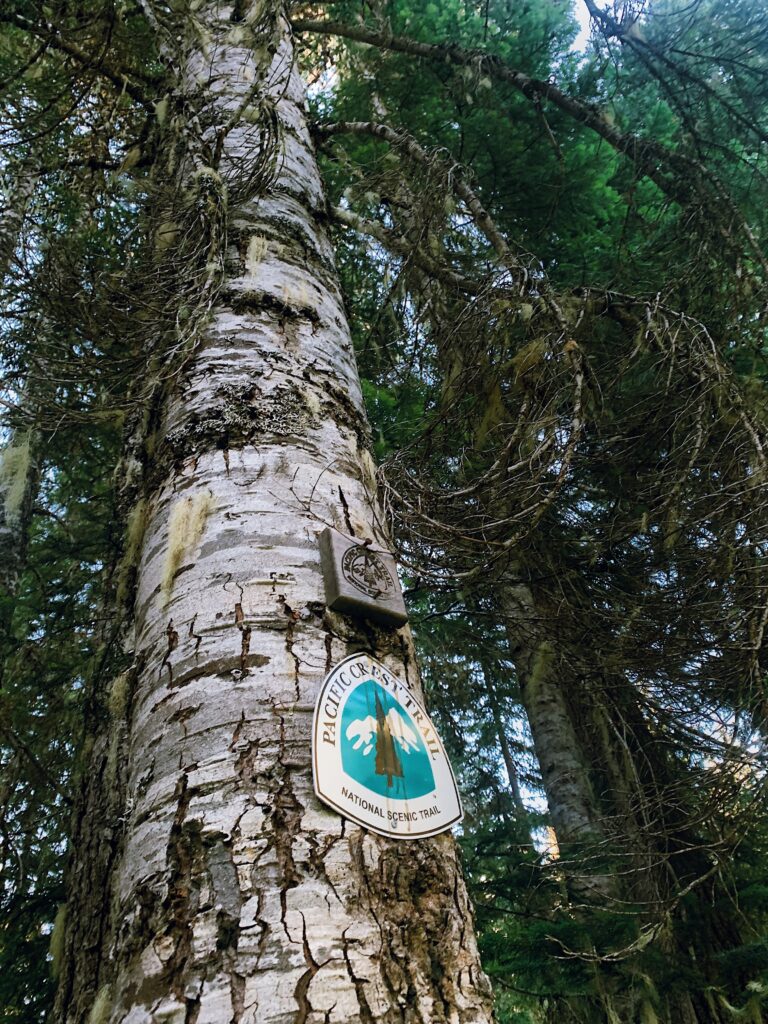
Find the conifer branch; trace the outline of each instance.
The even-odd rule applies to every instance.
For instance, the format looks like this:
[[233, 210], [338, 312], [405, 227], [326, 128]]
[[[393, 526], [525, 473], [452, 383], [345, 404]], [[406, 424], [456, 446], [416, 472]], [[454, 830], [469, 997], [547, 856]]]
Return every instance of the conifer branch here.
[[[729, 224], [737, 225], [752, 255], [768, 279], [768, 264], [753, 233], [723, 185], [700, 161], [672, 151], [655, 140], [644, 139], [630, 132], [621, 131], [595, 106], [565, 93], [552, 82], [535, 79], [505, 64], [499, 57], [476, 50], [465, 49], [450, 43], [429, 43], [331, 20], [298, 20], [293, 23], [293, 31], [334, 35], [383, 49], [475, 69], [509, 85], [538, 105], [544, 99], [598, 135], [617, 151], [631, 160], [642, 175], [650, 179], [669, 198], [685, 208], [703, 207], [708, 219], [717, 224], [722, 238], [729, 248], [734, 248]], [[730, 216], [730, 221], [721, 213], [724, 209]]]
[[[72, 58], [85, 69], [107, 79], [117, 88], [148, 109], [152, 109], [154, 97], [135, 81], [134, 73], [129, 76], [120, 69], [114, 67], [101, 56], [96, 57], [65, 38], [53, 24], [48, 23], [41, 25], [33, 22], [16, 13], [0, 11], [0, 23], [6, 23], [42, 40], [52, 48]], [[151, 78], [147, 84], [153, 84]]]

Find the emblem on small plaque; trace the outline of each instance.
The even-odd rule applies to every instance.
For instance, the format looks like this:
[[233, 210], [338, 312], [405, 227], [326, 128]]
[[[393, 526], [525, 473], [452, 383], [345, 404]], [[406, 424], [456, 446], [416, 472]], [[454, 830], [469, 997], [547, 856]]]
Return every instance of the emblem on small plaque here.
[[390, 553], [350, 539], [329, 527], [320, 534], [320, 549], [327, 607], [333, 610], [366, 617], [385, 625], [400, 626], [407, 622], [407, 615], [398, 579], [394, 558]]
[[346, 580], [359, 590], [370, 597], [377, 599], [385, 596], [394, 589], [394, 581], [381, 556], [376, 552], [365, 546], [358, 545], [347, 548], [342, 557], [342, 571]]

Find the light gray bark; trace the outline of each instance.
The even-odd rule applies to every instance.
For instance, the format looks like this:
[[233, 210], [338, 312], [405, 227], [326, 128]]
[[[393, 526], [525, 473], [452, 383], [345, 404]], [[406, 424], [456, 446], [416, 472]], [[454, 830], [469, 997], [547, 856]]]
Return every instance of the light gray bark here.
[[38, 433], [31, 428], [26, 430], [20, 429], [12, 432], [5, 446], [0, 452], [0, 599], [4, 602], [8, 615], [0, 614], [0, 626], [7, 626], [10, 614], [10, 604], [15, 598], [19, 577], [24, 564], [32, 508], [38, 485]]
[[[317, 536], [326, 525], [386, 545], [378, 508], [360, 387], [328, 238], [321, 226], [325, 201], [305, 122], [303, 87], [294, 66], [286, 22], [279, 15], [279, 45], [266, 80], [282, 127], [283, 149], [278, 183], [267, 194], [231, 210], [227, 281], [203, 338], [163, 411], [144, 515], [146, 527], [137, 576], [134, 668], [113, 685], [111, 741], [97, 740], [101, 771], [123, 777], [127, 795], [118, 842], [116, 821], [98, 823], [112, 832], [106, 853], [86, 827], [97, 797], [82, 799], [71, 891], [83, 893], [100, 857], [112, 888], [95, 913], [109, 918], [100, 929], [69, 924], [57, 1015], [61, 1022], [199, 1024], [396, 1024], [484, 1024], [492, 1019], [488, 986], [479, 964], [468, 903], [451, 836], [409, 843], [386, 840], [353, 826], [318, 803], [311, 781], [310, 730], [314, 699], [330, 666], [355, 650], [367, 649], [418, 691], [418, 678], [408, 629], [389, 632], [325, 611]], [[239, 109], [249, 88], [264, 76], [244, 25], [229, 21], [230, 9], [203, 10], [205, 51], [190, 61], [190, 76], [203, 76], [220, 119]], [[225, 145], [222, 172], [238, 158], [247, 133], [234, 128]]]
[[538, 606], [530, 587], [524, 581], [505, 585], [501, 593], [501, 602], [511, 649], [519, 678], [521, 699], [529, 724], [552, 822], [561, 851], [582, 860], [580, 864], [574, 861], [569, 879], [573, 892], [580, 897], [600, 901], [613, 899], [618, 893], [615, 879], [601, 872], [595, 859], [606, 842], [599, 805], [591, 784], [588, 759], [582, 747], [574, 727], [565, 689], [573, 675], [566, 653], [558, 647], [552, 628], [554, 619]]
[[[0, 453], [0, 636], [8, 630], [19, 577], [24, 562], [31, 511], [38, 484], [37, 456], [38, 440], [36, 430], [18, 428], [10, 430]], [[3, 183], [3, 197], [0, 206], [0, 293], [3, 293], [21, 237], [25, 213], [37, 180], [37, 175], [30, 165], [21, 165], [7, 169]]]

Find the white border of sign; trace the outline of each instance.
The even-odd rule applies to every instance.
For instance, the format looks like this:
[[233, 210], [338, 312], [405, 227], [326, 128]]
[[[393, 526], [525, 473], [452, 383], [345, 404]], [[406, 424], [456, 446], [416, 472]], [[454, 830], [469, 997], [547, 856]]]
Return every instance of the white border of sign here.
[[[408, 685], [368, 654], [362, 652], [346, 658], [334, 667], [324, 680], [315, 705], [312, 734], [312, 760], [315, 791], [319, 799], [348, 819], [381, 835], [401, 839], [425, 838], [444, 832], [463, 818], [463, 811], [454, 775], [441, 741], [427, 713]], [[336, 723], [340, 723], [346, 702], [358, 683], [371, 677], [388, 690], [407, 712], [417, 726], [430, 755], [436, 788], [425, 796], [410, 800], [393, 800], [377, 795], [350, 777], [343, 769], [341, 747]]]

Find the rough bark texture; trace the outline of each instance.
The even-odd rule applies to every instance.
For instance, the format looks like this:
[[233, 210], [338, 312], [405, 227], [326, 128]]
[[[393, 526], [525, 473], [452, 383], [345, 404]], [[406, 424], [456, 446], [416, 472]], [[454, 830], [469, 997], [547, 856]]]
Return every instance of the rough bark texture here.
[[[146, 509], [147, 526], [137, 576], [134, 669], [113, 686], [111, 739], [98, 739], [90, 762], [103, 773], [98, 782], [91, 771], [80, 806], [70, 885], [88, 904], [70, 911], [57, 1013], [59, 1022], [175, 1022], [187, 1024], [333, 1024], [352, 1021], [475, 1024], [492, 1020], [488, 986], [479, 964], [467, 899], [451, 836], [411, 843], [386, 840], [352, 826], [320, 805], [312, 792], [310, 734], [313, 704], [323, 678], [333, 663], [358, 650], [369, 650], [416, 689], [418, 681], [408, 630], [386, 631], [325, 611], [317, 534], [329, 524], [353, 537], [387, 543], [377, 512], [364, 409], [329, 240], [320, 225], [325, 202], [304, 119], [302, 85], [295, 71], [285, 23], [279, 19], [282, 37], [267, 79], [281, 125], [283, 152], [278, 182], [267, 194], [231, 210], [226, 283], [210, 324], [163, 412]], [[222, 117], [235, 110], [262, 72], [228, 9], [207, 15], [209, 85]], [[126, 797], [120, 820], [105, 820], [103, 797], [93, 799], [123, 773]]]

